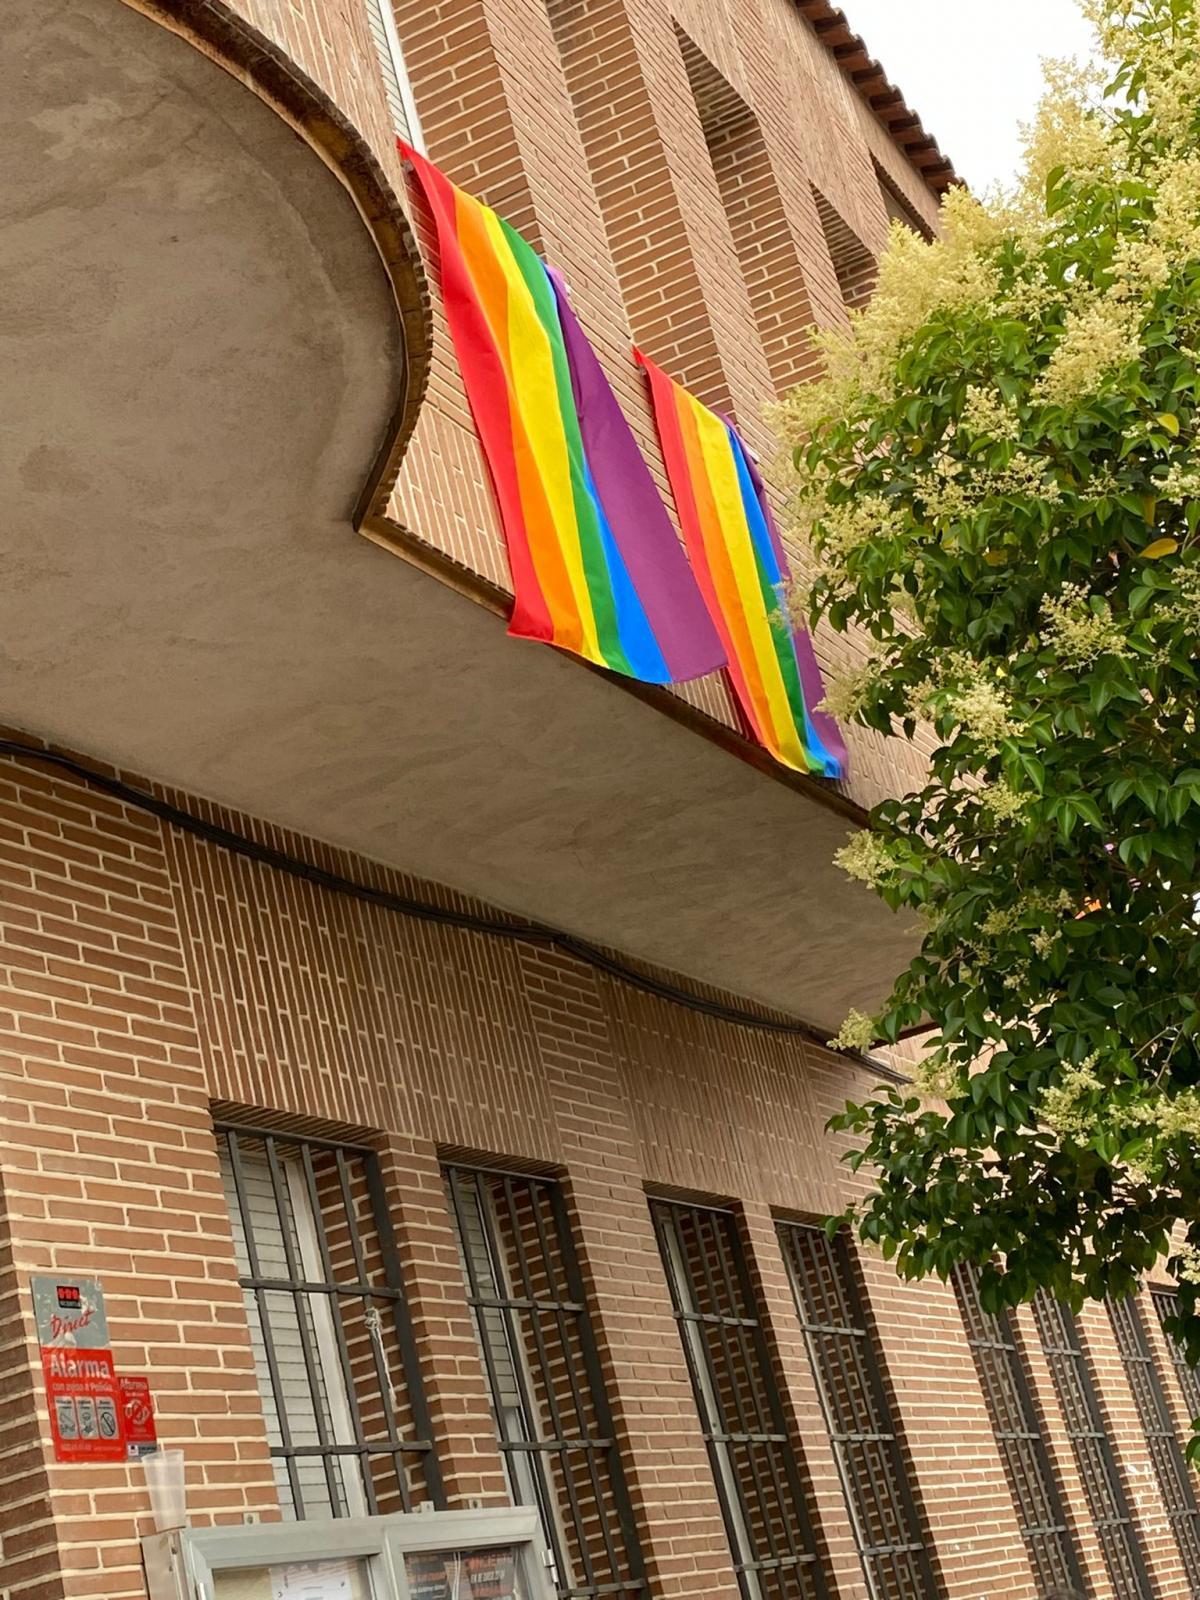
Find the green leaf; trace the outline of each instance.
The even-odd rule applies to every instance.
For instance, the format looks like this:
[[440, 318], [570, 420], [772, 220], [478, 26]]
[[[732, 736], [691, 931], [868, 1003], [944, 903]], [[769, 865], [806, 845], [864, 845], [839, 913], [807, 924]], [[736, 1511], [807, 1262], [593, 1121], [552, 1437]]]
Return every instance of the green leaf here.
[[1107, 795], [1110, 805], [1116, 809], [1133, 792], [1135, 780], [1125, 775], [1112, 781], [1108, 786]]
[[1103, 821], [1099, 808], [1094, 799], [1087, 795], [1082, 794], [1074, 797], [1071, 803], [1076, 813], [1086, 822], [1094, 828], [1099, 829], [1103, 828]]
[[1178, 437], [1180, 430], [1180, 423], [1177, 415], [1169, 413], [1156, 413], [1156, 420], [1163, 429], [1173, 437]]

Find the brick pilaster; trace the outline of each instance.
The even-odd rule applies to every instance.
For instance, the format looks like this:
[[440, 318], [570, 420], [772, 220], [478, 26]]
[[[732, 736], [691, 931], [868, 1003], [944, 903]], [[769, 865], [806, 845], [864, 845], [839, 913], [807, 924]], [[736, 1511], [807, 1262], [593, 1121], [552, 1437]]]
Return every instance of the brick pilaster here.
[[[245, 1314], [208, 1111], [208, 1098], [157, 821], [63, 779], [30, 769], [7, 768], [0, 775], [0, 826], [6, 838], [4, 899], [0, 909], [0, 1095], [5, 1105], [0, 1161], [4, 1173], [10, 1258], [6, 1276], [23, 1309], [7, 1324], [32, 1360], [28, 1276], [53, 1270], [98, 1276], [104, 1285], [114, 1357], [121, 1371], [150, 1374], [163, 1444], [183, 1448], [188, 1461], [188, 1508], [197, 1521], [278, 1514]], [[56, 1520], [64, 1596], [140, 1600], [144, 1593], [135, 1529], [147, 1531], [149, 1503], [139, 1465], [48, 1465], [49, 1510]], [[48, 1440], [48, 1412], [39, 1376], [34, 1385], [36, 1434]], [[13, 1600], [49, 1592], [22, 1577]]]
[[460, 1259], [435, 1146], [424, 1140], [391, 1134], [383, 1143], [381, 1161], [419, 1362], [422, 1384], [432, 1420], [434, 1447], [441, 1470], [447, 1505], [460, 1508], [475, 1504], [508, 1504], [509, 1497], [489, 1402], [487, 1384], [469, 1306], [466, 1301]]
[[568, 1197], [599, 1353], [606, 1377], [633, 1510], [652, 1593], [661, 1600], [733, 1600], [737, 1594], [724, 1527], [685, 1360], [636, 1159], [636, 1146], [620, 1096], [618, 1079], [595, 975], [575, 962], [551, 952], [530, 950], [523, 964], [544, 1067], [559, 1101], [558, 1126], [567, 1173]]
[[808, 1357], [788, 1275], [771, 1210], [760, 1201], [741, 1205], [741, 1221], [752, 1275], [759, 1298], [764, 1330], [775, 1359], [775, 1375], [785, 1414], [810, 1492], [810, 1511], [832, 1589], [839, 1600], [867, 1600], [868, 1593], [811, 1362]]

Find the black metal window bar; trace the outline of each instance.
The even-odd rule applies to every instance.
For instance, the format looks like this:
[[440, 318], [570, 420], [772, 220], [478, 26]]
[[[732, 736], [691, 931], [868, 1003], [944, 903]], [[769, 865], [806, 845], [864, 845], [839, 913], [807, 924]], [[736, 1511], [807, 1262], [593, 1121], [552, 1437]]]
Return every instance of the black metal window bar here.
[[[1183, 1396], [1189, 1419], [1200, 1418], [1200, 1372], [1188, 1364], [1183, 1346], [1164, 1327], [1164, 1333]], [[1161, 1287], [1152, 1287], [1150, 1291], [1152, 1301], [1161, 1324], [1178, 1314], [1178, 1299], [1174, 1290]]]
[[215, 1128], [269, 1442], [283, 1514], [298, 1519], [372, 1514], [411, 1509], [416, 1500], [444, 1501], [379, 1164], [370, 1149], [221, 1122]]
[[1014, 1319], [1007, 1309], [997, 1316], [985, 1311], [980, 1300], [978, 1276], [973, 1266], [959, 1265], [953, 1272], [954, 1286], [1000, 1453], [1022, 1536], [1037, 1583], [1044, 1589], [1063, 1588], [1085, 1590], [1080, 1566], [1024, 1362], [1017, 1343]]
[[872, 1331], [868, 1328], [866, 1309], [854, 1261], [844, 1234], [831, 1240], [821, 1228], [783, 1222], [778, 1231], [847, 1506], [872, 1600], [933, 1600], [938, 1591]]
[[1175, 1431], [1159, 1371], [1150, 1347], [1137, 1296], [1131, 1295], [1123, 1299], [1109, 1298], [1107, 1303], [1117, 1345], [1139, 1415], [1167, 1516], [1173, 1530], [1192, 1594], [1200, 1594], [1200, 1516], [1186, 1459]]
[[1154, 1600], [1154, 1590], [1090, 1366], [1073, 1311], [1043, 1291], [1032, 1302], [1039, 1336], [1057, 1393], [1093, 1523], [1104, 1557], [1115, 1600]]
[[514, 1502], [538, 1508], [559, 1595], [566, 1600], [588, 1600], [611, 1595], [644, 1596], [643, 1565], [563, 1193], [557, 1182], [540, 1177], [449, 1165], [444, 1172], [478, 1340], [488, 1380], [498, 1440]]
[[802, 1471], [787, 1428], [772, 1361], [733, 1214], [727, 1211], [653, 1199], [651, 1208], [742, 1600], [825, 1600], [829, 1592], [818, 1552]]

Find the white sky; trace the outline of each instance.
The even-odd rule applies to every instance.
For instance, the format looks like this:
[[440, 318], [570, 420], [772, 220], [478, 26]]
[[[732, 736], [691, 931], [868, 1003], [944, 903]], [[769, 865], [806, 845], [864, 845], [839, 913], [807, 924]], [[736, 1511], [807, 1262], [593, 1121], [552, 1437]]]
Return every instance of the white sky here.
[[849, 21], [968, 184], [979, 191], [1011, 177], [1020, 161], [1018, 123], [1030, 120], [1040, 95], [1042, 57], [1087, 56], [1090, 34], [1073, 0], [840, 0]]

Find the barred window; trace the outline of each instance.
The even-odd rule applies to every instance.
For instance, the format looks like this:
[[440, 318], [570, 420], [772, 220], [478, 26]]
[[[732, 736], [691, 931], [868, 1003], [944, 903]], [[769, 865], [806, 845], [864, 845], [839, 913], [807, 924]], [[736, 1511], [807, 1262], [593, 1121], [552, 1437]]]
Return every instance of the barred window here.
[[1118, 1349], [1134, 1398], [1167, 1515], [1179, 1547], [1183, 1565], [1193, 1593], [1200, 1593], [1200, 1512], [1193, 1491], [1191, 1475], [1172, 1421], [1156, 1362], [1151, 1351], [1137, 1296], [1132, 1295], [1120, 1300], [1110, 1297], [1107, 1303]]
[[1065, 1516], [1063, 1502], [1017, 1340], [1012, 1312], [993, 1315], [983, 1309], [975, 1267], [965, 1264], [954, 1268], [953, 1282], [1029, 1559], [1038, 1583], [1047, 1590], [1059, 1586], [1081, 1590], [1084, 1586], [1079, 1561]]
[[356, 1516], [409, 1509], [428, 1495], [439, 1505], [443, 1495], [380, 1174], [374, 1152], [354, 1146], [218, 1123], [220, 1162], [269, 1443], [283, 1514], [293, 1519]]
[[1034, 1299], [1033, 1308], [1040, 1339], [1059, 1399], [1090, 1512], [1104, 1556], [1115, 1600], [1155, 1600], [1153, 1589], [1089, 1363], [1072, 1310], [1042, 1291]]
[[[1183, 1346], [1164, 1329], [1164, 1333], [1182, 1392], [1189, 1419], [1200, 1418], [1200, 1371], [1189, 1365]], [[1150, 1292], [1153, 1304], [1161, 1324], [1178, 1314], [1178, 1299], [1174, 1290], [1155, 1286]]]
[[779, 1236], [858, 1547], [872, 1600], [932, 1600], [938, 1593], [904, 1457], [893, 1419], [873, 1334], [869, 1328], [854, 1262], [843, 1234], [830, 1240], [821, 1228], [780, 1223]]
[[772, 1363], [733, 1214], [716, 1209], [654, 1199], [651, 1208], [739, 1585], [742, 1600], [825, 1600], [828, 1592], [809, 1515], [804, 1478], [787, 1428]]
[[644, 1596], [643, 1566], [561, 1186], [547, 1179], [451, 1165], [443, 1169], [474, 1321], [488, 1381], [497, 1434], [513, 1502], [538, 1508], [559, 1594], [572, 1600], [611, 1595]]

